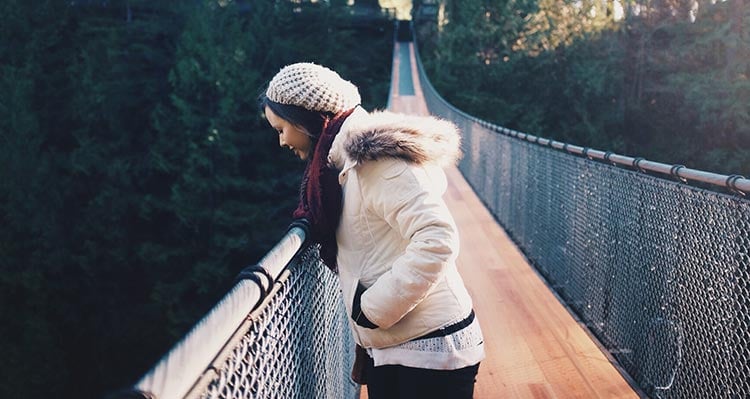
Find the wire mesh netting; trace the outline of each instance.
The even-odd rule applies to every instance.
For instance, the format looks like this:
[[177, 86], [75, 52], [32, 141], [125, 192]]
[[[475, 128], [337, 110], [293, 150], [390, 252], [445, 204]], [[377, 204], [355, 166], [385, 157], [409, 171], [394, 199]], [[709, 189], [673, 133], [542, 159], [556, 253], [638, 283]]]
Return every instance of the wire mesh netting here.
[[354, 345], [340, 293], [337, 277], [321, 263], [315, 246], [304, 251], [289, 267], [287, 277], [278, 281], [279, 288], [257, 315], [218, 372], [217, 376], [198, 397], [206, 398], [356, 398], [360, 388], [349, 377], [354, 355]]
[[565, 302], [574, 311], [647, 394], [659, 398], [745, 398], [750, 396], [750, 201], [733, 194], [712, 191], [591, 160], [500, 134], [488, 125], [448, 105], [433, 89], [420, 66], [421, 83], [430, 112], [455, 122], [462, 129], [464, 157], [459, 168], [478, 195], [528, 258]]

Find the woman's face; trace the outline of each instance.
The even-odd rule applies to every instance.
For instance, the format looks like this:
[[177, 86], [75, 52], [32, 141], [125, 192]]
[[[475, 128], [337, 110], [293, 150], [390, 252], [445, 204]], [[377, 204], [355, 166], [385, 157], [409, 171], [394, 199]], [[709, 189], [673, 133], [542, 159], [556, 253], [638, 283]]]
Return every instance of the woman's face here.
[[265, 107], [265, 116], [271, 126], [278, 132], [279, 138], [279, 145], [282, 147], [287, 147], [295, 153], [301, 160], [306, 160], [312, 151], [312, 138], [300, 127], [291, 123], [275, 114], [269, 107]]

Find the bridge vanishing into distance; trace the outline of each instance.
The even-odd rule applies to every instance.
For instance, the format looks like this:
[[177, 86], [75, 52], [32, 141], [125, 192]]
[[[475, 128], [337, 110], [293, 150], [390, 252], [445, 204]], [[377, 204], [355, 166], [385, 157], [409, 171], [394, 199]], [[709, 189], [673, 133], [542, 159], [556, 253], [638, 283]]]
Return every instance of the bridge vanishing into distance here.
[[[407, 24], [401, 24], [394, 44], [392, 79], [388, 107], [397, 112], [436, 115], [454, 122], [462, 129], [464, 157], [458, 168], [447, 169], [450, 184], [445, 199], [454, 214], [462, 238], [458, 267], [469, 289], [485, 337], [486, 359], [481, 364], [475, 391], [475, 398], [750, 398], [750, 199], [750, 180], [737, 175], [725, 176], [562, 143], [492, 125], [454, 108], [439, 96], [425, 75]], [[335, 275], [320, 263], [316, 246], [305, 245], [306, 226], [296, 223], [257, 265], [244, 269], [233, 289], [129, 391], [115, 395], [124, 398], [366, 398], [367, 392], [349, 378], [355, 350]]]

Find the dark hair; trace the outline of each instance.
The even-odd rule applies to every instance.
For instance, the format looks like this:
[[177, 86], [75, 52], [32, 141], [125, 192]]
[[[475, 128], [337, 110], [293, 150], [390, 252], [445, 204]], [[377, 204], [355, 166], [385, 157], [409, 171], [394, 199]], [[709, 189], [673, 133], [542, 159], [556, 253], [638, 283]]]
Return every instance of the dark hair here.
[[299, 106], [278, 103], [271, 100], [264, 93], [259, 96], [259, 104], [261, 112], [264, 112], [266, 107], [270, 108], [277, 116], [295, 125], [302, 126], [315, 140], [320, 136], [324, 122], [332, 118], [334, 114], [330, 112], [312, 111]]

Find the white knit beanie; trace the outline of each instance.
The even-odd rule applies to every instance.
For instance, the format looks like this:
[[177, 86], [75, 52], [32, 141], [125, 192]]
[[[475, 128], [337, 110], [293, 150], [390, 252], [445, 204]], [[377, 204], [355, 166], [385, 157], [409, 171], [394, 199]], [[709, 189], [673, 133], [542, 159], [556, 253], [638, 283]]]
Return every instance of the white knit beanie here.
[[349, 81], [343, 79], [334, 71], [322, 66], [311, 63], [296, 63], [284, 67], [273, 77], [269, 84], [266, 95], [270, 100], [282, 104], [299, 106], [308, 110], [337, 113], [351, 109], [360, 104], [361, 100], [357, 87]]

